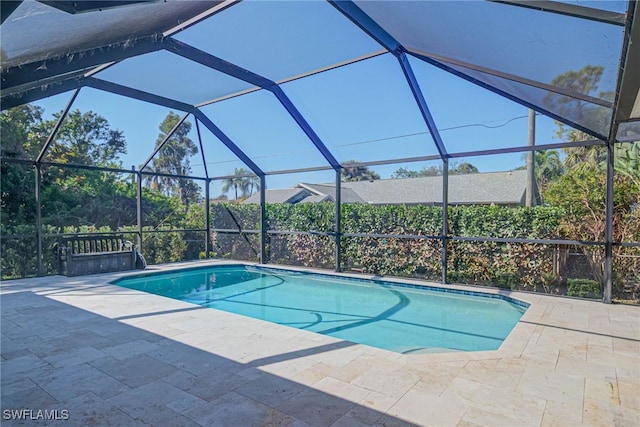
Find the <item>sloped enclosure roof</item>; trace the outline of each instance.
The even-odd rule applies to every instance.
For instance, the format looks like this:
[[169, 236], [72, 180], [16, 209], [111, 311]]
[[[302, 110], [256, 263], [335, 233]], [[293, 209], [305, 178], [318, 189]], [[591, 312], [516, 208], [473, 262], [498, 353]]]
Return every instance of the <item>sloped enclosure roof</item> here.
[[[190, 113], [258, 176], [266, 173], [217, 126], [215, 117], [207, 108], [243, 94], [262, 91], [272, 94], [275, 106], [288, 115], [327, 166], [338, 170], [341, 164], [280, 85], [340, 67], [349, 67], [387, 55], [398, 61], [397, 72], [405, 78], [435, 146], [433, 158], [447, 158], [453, 150], [441, 136], [410, 64], [420, 60], [603, 140], [637, 140], [640, 134], [640, 33], [638, 3], [633, 1], [403, 1], [274, 1], [88, 1], [67, 2], [25, 0], [2, 2], [1, 49], [2, 110], [86, 86]], [[597, 86], [581, 83], [574, 73], [587, 67], [602, 67]]]

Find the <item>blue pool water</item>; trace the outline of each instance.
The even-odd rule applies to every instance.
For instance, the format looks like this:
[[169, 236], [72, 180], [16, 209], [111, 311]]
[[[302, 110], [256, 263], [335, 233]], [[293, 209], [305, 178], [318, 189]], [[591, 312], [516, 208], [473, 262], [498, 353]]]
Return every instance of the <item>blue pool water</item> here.
[[526, 310], [527, 304], [507, 297], [473, 292], [359, 279], [353, 279], [331, 275], [305, 273], [286, 270], [240, 265], [225, 265], [138, 276], [114, 281], [117, 285], [177, 299], [212, 308], [218, 309], [401, 353], [419, 353], [445, 351], [497, 350]]

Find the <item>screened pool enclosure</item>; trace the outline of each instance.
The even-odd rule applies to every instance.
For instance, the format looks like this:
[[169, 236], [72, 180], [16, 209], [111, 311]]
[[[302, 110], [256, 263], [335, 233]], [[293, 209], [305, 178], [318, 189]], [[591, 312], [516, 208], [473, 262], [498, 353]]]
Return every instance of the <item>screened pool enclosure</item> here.
[[[446, 282], [482, 283], [552, 293], [569, 280], [593, 280], [599, 288], [594, 296], [574, 291], [573, 296], [637, 299], [640, 283], [640, 91], [640, 31], [638, 2], [632, 1], [62, 1], [2, 1], [1, 50], [3, 277], [57, 273], [53, 250], [58, 238], [83, 231], [104, 232], [99, 214], [122, 212], [107, 233], [117, 232], [134, 242], [142, 253], [168, 251], [153, 262], [217, 257], [436, 279]], [[402, 179], [408, 198], [421, 192], [427, 175], [435, 196], [415, 202], [372, 202], [345, 181]], [[490, 191], [482, 184], [492, 172], [521, 173], [526, 177], [515, 202], [478, 202], [453, 197], [465, 188], [470, 194]], [[78, 153], [78, 147], [94, 147], [69, 130], [88, 110], [105, 118], [114, 129], [94, 138], [119, 143]], [[109, 201], [82, 207], [65, 217], [64, 208], [90, 179], [119, 189]], [[176, 140], [192, 140], [179, 165], [170, 169], [159, 160], [175, 155]], [[310, 191], [304, 204], [275, 196]], [[34, 114], [51, 125], [24, 127], [17, 119], [33, 120]], [[39, 106], [31, 116], [15, 113], [26, 105]], [[94, 221], [73, 222], [94, 208]], [[241, 203], [255, 191], [259, 204]], [[160, 199], [164, 188], [176, 201]], [[185, 246], [177, 256], [171, 245]]]

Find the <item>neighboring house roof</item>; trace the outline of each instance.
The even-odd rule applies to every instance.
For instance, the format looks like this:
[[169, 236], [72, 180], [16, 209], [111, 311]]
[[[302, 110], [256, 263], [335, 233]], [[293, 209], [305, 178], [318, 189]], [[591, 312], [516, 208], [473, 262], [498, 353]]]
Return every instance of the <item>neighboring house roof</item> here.
[[[335, 185], [329, 184], [317, 184], [301, 183], [296, 185], [296, 187], [304, 188], [317, 195], [324, 194], [328, 195], [331, 199], [328, 201], [335, 201], [336, 196]], [[364, 199], [359, 196], [355, 191], [350, 188], [344, 186], [344, 183], [341, 187], [341, 203], [367, 203]]]
[[527, 170], [514, 170], [516, 171], [485, 173], [480, 173], [468, 175], [450, 175], [448, 195], [450, 204], [520, 204], [524, 205], [525, 201], [527, 184]]
[[[448, 204], [523, 204], [526, 190], [526, 170], [518, 170], [516, 171], [449, 175]], [[342, 183], [343, 188], [350, 188], [369, 204], [442, 204], [442, 176], [429, 176], [429, 177], [347, 182]]]
[[358, 194], [366, 203], [373, 204], [427, 204], [441, 203], [442, 199], [442, 177], [438, 176], [437, 177], [412, 178], [365, 181], [355, 181], [342, 183], [343, 188], [350, 189]]
[[305, 198], [298, 203], [307, 203], [328, 202], [333, 202], [333, 200], [329, 195], [323, 194], [325, 195], [312, 195]]
[[[309, 191], [301, 188], [292, 188], [290, 189], [281, 189], [267, 190], [265, 194], [265, 203], [297, 203], [304, 199], [310, 195]], [[258, 192], [246, 199], [243, 203], [260, 203], [260, 193]]]
[[[366, 181], [351, 181], [341, 183], [341, 202], [346, 203], [393, 204], [442, 204], [442, 175], [425, 177]], [[480, 204], [521, 205], [525, 203], [527, 170], [453, 175], [449, 175], [448, 204]], [[335, 201], [335, 184], [317, 184], [301, 183], [292, 189], [266, 190], [266, 203], [287, 203]], [[259, 193], [248, 198], [244, 203], [259, 203]]]

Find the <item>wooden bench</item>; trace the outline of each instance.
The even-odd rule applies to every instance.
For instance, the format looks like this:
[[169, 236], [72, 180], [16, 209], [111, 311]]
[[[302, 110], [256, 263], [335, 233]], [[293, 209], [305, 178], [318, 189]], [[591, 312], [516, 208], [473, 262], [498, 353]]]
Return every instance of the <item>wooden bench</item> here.
[[136, 268], [136, 262], [137, 254], [133, 245], [124, 239], [123, 235], [113, 234], [109, 235], [90, 235], [58, 238], [58, 248], [59, 270], [60, 274], [68, 276], [76, 276], [110, 272], [132, 270]]

